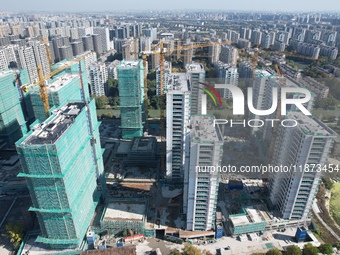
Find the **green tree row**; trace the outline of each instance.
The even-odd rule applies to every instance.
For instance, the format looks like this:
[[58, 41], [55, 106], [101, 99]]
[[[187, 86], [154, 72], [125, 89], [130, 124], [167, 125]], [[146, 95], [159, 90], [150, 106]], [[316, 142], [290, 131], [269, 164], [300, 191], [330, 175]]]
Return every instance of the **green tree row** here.
[[288, 246], [284, 253], [282, 253], [279, 249], [275, 248], [273, 248], [269, 250], [265, 253], [257, 253], [253, 255], [283, 255], [281, 254], [290, 255], [317, 255], [320, 253], [324, 254], [329, 255], [333, 253], [333, 248], [331, 244], [323, 244], [318, 247], [313, 246], [310, 242], [304, 245], [303, 250], [301, 250], [298, 246], [294, 245]]

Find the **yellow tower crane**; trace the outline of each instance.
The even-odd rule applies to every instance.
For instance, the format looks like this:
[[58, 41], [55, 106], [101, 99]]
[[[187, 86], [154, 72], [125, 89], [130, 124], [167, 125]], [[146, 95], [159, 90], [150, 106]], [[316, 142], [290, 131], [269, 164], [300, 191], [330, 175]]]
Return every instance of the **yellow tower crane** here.
[[[147, 55], [152, 54], [160, 54], [160, 87], [160, 132], [161, 142], [163, 142], [163, 138], [165, 137], [165, 104], [166, 106], [164, 91], [164, 68], [165, 52], [170, 56], [177, 53], [179, 51], [201, 48], [218, 45], [226, 44], [230, 45], [231, 43], [230, 41], [214, 42], [199, 43], [195, 43], [191, 45], [185, 46], [180, 46], [175, 48], [168, 51], [168, 50], [164, 48], [164, 40], [160, 40], [159, 44], [156, 46], [160, 48], [155, 51], [145, 51], [141, 52], [142, 54], [143, 63], [144, 69], [146, 66], [146, 59]], [[147, 81], [145, 73], [144, 82], [144, 88], [146, 92], [144, 93], [145, 99], [144, 98], [146, 117], [146, 121], [145, 126], [147, 130], [148, 125], [147, 118], [148, 109], [147, 86]], [[165, 147], [162, 143], [161, 147], [161, 171], [165, 174]], [[195, 54], [192, 55], [195, 56]]]
[[83, 59], [88, 55], [86, 54], [85, 54], [73, 60], [71, 60], [67, 62], [60, 67], [55, 70], [44, 76], [43, 75], [41, 66], [38, 66], [38, 71], [39, 81], [27, 86], [21, 86], [21, 88], [26, 94], [29, 90], [29, 89], [39, 85], [40, 98], [41, 98], [43, 103], [46, 116], [47, 117], [49, 117], [49, 111], [50, 109], [48, 99], [48, 95], [47, 88], [45, 82], [47, 80], [51, 78], [55, 75], [70, 67]]
[[42, 40], [45, 46], [48, 59], [49, 63], [50, 68], [52, 65], [53, 64], [50, 50], [49, 45], [45, 37], [43, 36], [42, 35]]

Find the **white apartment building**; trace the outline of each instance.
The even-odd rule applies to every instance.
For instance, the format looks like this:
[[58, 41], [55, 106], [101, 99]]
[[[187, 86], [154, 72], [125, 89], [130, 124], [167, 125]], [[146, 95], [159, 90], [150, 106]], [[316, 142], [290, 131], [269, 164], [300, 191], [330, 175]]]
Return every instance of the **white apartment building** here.
[[312, 164], [319, 164], [323, 167], [327, 162], [328, 155], [332, 147], [333, 141], [336, 138], [337, 134], [323, 123], [316, 118], [310, 117], [298, 112], [289, 112], [285, 119], [295, 119], [298, 123], [297, 127], [289, 128], [279, 126], [278, 132], [273, 155], [272, 165], [281, 166], [297, 166], [296, 171], [292, 171], [285, 173], [274, 173], [270, 175], [270, 184], [269, 186], [271, 202], [276, 206], [284, 219], [295, 220], [305, 220], [310, 217], [309, 213], [316, 195], [320, 181], [323, 172], [316, 171], [316, 168], [312, 169]]
[[[165, 61], [164, 62], [164, 71], [163, 76], [164, 80], [163, 81], [163, 88], [164, 88], [163, 92], [166, 93], [167, 93], [168, 89], [170, 75], [172, 71], [172, 66], [171, 62]], [[160, 66], [159, 64], [156, 68], [156, 94], [159, 95], [160, 95]]]
[[37, 67], [34, 54], [33, 48], [28, 46], [23, 46], [25, 47], [16, 47], [15, 50], [16, 57], [19, 70], [20, 69], [27, 68], [29, 77], [30, 78], [30, 82], [33, 83], [38, 81], [38, 74]]
[[186, 73], [188, 74], [190, 86], [191, 94], [191, 115], [198, 114], [205, 114], [206, 112], [206, 96], [200, 88], [204, 86], [198, 83], [201, 82], [205, 82], [205, 70], [202, 64], [194, 62], [191, 63], [186, 65]]
[[186, 158], [185, 155], [189, 150], [189, 133], [190, 103], [190, 93], [187, 81], [187, 77], [185, 73], [171, 73], [168, 78], [169, 79], [168, 90], [166, 94], [166, 167], [166, 178], [171, 181], [178, 183], [183, 183], [184, 177], [184, 167]]
[[214, 226], [219, 182], [219, 174], [217, 171], [209, 173], [210, 172], [199, 172], [196, 167], [213, 166], [220, 165], [221, 163], [223, 151], [223, 139], [218, 125], [214, 126], [213, 124], [214, 116], [210, 115], [197, 115], [191, 116], [190, 129], [190, 149], [189, 160], [186, 164], [184, 183], [184, 194], [183, 199], [184, 203], [183, 208], [187, 221], [186, 229], [193, 231], [204, 231], [212, 229]]
[[236, 66], [233, 66], [229, 64], [226, 64], [220, 61], [215, 64], [215, 72], [218, 78], [219, 78], [220, 84], [215, 84], [215, 88], [216, 88], [221, 96], [222, 97], [226, 99], [231, 99], [232, 97], [231, 91], [225, 88], [222, 84], [228, 84], [236, 86], [238, 86], [238, 81], [239, 75]]
[[113, 49], [113, 43], [110, 41], [109, 30], [107, 27], [94, 27], [93, 29], [93, 33], [96, 34], [100, 35], [102, 46], [102, 50], [105, 52], [110, 50]]
[[[273, 103], [273, 88], [277, 88], [278, 93], [281, 87], [280, 82], [277, 75], [271, 75], [268, 71], [262, 70], [255, 70], [255, 77], [252, 88], [253, 90], [253, 94], [252, 99], [253, 107], [258, 110], [266, 110], [270, 109]], [[263, 127], [253, 127], [252, 130], [252, 134], [258, 133], [258, 137], [264, 139], [270, 135], [271, 127], [270, 125], [267, 125]], [[249, 113], [249, 118], [255, 120], [259, 121], [254, 121], [254, 125], [257, 126], [264, 118], [268, 119], [275, 118], [276, 114], [276, 111], [270, 115], [262, 116], [256, 115], [252, 113]]]
[[41, 66], [43, 76], [44, 76], [50, 73], [50, 69], [49, 62], [47, 54], [46, 47], [43, 42], [37, 41], [31, 41], [28, 43], [33, 49], [33, 50], [37, 66]]
[[222, 62], [236, 66], [238, 57], [238, 52], [237, 48], [234, 47], [230, 45], [221, 45], [220, 58], [220, 59]]
[[14, 49], [16, 45], [6, 45], [8, 46], [0, 47], [0, 70], [7, 70], [9, 65], [10, 65], [12, 61], [12, 63], [16, 63], [17, 62]]

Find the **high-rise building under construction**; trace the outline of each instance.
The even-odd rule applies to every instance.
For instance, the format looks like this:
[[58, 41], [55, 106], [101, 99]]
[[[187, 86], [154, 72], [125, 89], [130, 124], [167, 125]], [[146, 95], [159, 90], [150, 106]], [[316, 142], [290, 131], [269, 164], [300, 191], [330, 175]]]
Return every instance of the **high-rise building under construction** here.
[[[58, 107], [68, 102], [73, 100], [78, 101], [82, 100], [81, 95], [81, 90], [79, 72], [79, 64], [75, 63], [74, 65], [53, 77], [52, 79], [48, 81], [47, 86], [48, 99], [50, 108], [53, 109], [53, 107]], [[34, 113], [36, 119], [43, 121], [46, 119], [46, 115], [43, 103], [40, 97], [39, 86], [33, 87], [30, 92], [30, 98]], [[87, 84], [86, 68], [84, 60], [82, 60], [81, 65], [83, 84]], [[57, 69], [68, 63], [68, 61], [62, 61], [52, 66], [52, 69]], [[85, 94], [86, 99], [90, 99], [89, 98], [88, 86], [84, 86]]]
[[[9, 144], [13, 144], [24, 135], [27, 131], [26, 123], [25, 119], [21, 105], [20, 100], [24, 100], [23, 95], [19, 96], [20, 94], [20, 89], [16, 83], [16, 82], [20, 82], [24, 85], [29, 83], [29, 78], [27, 70], [23, 68], [23, 70], [17, 72], [10, 70], [0, 72], [0, 85], [1, 83], [0, 92], [0, 139], [4, 140]], [[20, 77], [20, 81], [15, 79]]]
[[32, 124], [33, 129], [16, 143], [17, 148], [23, 171], [17, 176], [26, 178], [33, 205], [30, 210], [36, 213], [41, 232], [35, 242], [47, 244], [52, 248], [78, 248], [82, 242], [92, 218], [96, 206], [105, 187], [105, 179], [103, 175], [103, 164], [99, 139], [99, 133], [94, 100], [79, 101], [75, 102], [70, 102], [57, 109], [54, 109], [52, 114], [45, 122]]
[[130, 139], [138, 136], [142, 136], [143, 130], [143, 121], [145, 118], [143, 110], [144, 100], [144, 71], [143, 62], [140, 60], [123, 60], [117, 68], [118, 77], [119, 93], [121, 114], [121, 118], [122, 138]]

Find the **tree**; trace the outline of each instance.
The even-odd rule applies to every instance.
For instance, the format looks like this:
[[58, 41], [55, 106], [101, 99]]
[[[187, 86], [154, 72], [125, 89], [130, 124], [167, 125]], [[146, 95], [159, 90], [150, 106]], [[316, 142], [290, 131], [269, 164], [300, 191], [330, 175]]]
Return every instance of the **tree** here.
[[335, 122], [336, 118], [334, 115], [330, 114], [327, 114], [321, 119], [325, 122]]
[[315, 108], [321, 108], [327, 110], [334, 110], [337, 104], [336, 100], [332, 97], [331, 96], [327, 98], [323, 98], [315, 100]]
[[126, 237], [128, 235], [128, 231], [129, 230], [125, 229], [122, 234], [123, 237]]
[[122, 60], [122, 53], [116, 53], [113, 55], [112, 53], [111, 55], [107, 57], [106, 62], [113, 62], [115, 60]]
[[170, 255], [182, 255], [182, 253], [177, 249], [172, 249], [169, 254]]
[[108, 93], [107, 95], [111, 97], [114, 97], [119, 96], [118, 84], [118, 80], [113, 78], [114, 77], [109, 77], [107, 83]]
[[308, 243], [304, 245], [303, 254], [306, 255], [318, 255], [318, 248], [314, 246], [310, 243]]
[[329, 177], [325, 177], [321, 180], [323, 180], [325, 187], [327, 190], [331, 190], [333, 186], [333, 182]]
[[320, 253], [326, 254], [328, 255], [333, 253], [332, 245], [328, 243], [324, 244], [323, 244], [318, 247]]
[[266, 254], [267, 255], [282, 255], [282, 253], [279, 249], [278, 251], [278, 248], [273, 248], [269, 250], [268, 250]]
[[150, 106], [154, 109], [159, 109], [160, 104], [160, 100], [159, 96], [154, 95], [154, 97], [153, 95], [150, 101]]
[[191, 245], [186, 245], [183, 250], [183, 255], [202, 255], [202, 252], [197, 248]]
[[102, 119], [111, 119], [113, 117], [113, 113], [111, 112], [106, 112], [108, 113], [103, 113], [101, 116]]
[[213, 255], [210, 251], [204, 250], [203, 251], [203, 255]]
[[5, 236], [9, 238], [11, 243], [12, 243], [13, 247], [15, 250], [19, 248], [22, 240], [23, 240], [25, 233], [25, 229], [19, 224], [14, 222], [10, 222], [5, 226], [7, 233], [2, 235]]
[[108, 99], [105, 95], [103, 96], [99, 96], [101, 97], [92, 96], [95, 98], [96, 108], [99, 109], [105, 108], [105, 107], [108, 103]]
[[156, 80], [156, 72], [157, 71], [154, 70], [150, 71], [149, 75], [148, 73], [147, 75], [147, 79], [150, 80]]
[[288, 246], [286, 250], [286, 253], [284, 254], [289, 255], [302, 255], [302, 251], [301, 250], [298, 246], [292, 245], [290, 246]]
[[295, 52], [294, 47], [292, 46], [287, 46], [286, 50], [289, 52]]
[[334, 248], [335, 247], [338, 249], [340, 249], [340, 242], [338, 242], [334, 244]]

